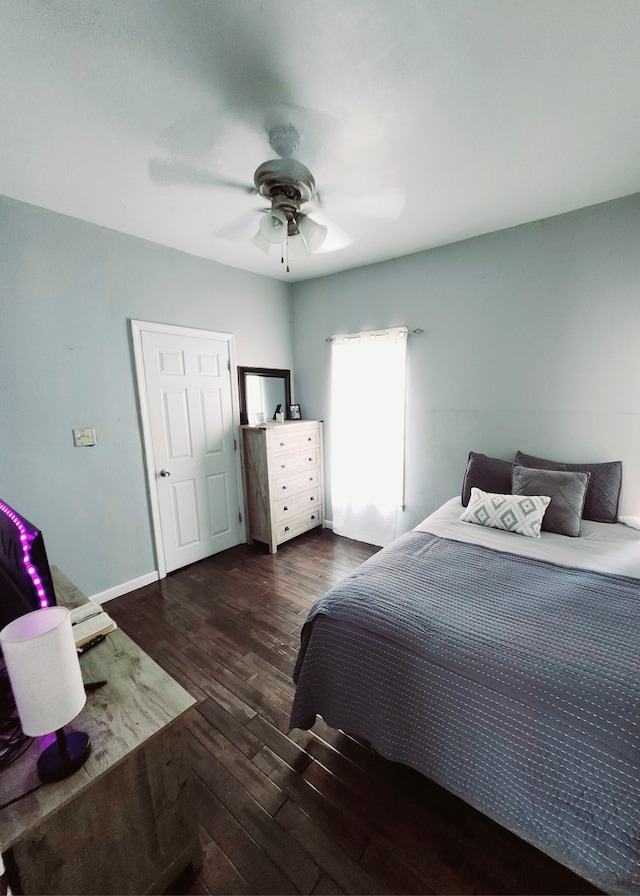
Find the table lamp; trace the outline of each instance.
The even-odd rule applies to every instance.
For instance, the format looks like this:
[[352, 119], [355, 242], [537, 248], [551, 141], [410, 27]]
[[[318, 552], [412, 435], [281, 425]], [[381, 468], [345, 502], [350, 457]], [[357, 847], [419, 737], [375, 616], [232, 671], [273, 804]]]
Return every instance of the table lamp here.
[[77, 731], [66, 735], [62, 728], [78, 715], [87, 700], [68, 609], [61, 606], [53, 606], [33, 611], [17, 618], [0, 631], [0, 642], [23, 731], [26, 735], [34, 737], [55, 732], [56, 738], [41, 754], [37, 763], [38, 775], [43, 782], [58, 781], [72, 774], [82, 766], [91, 752], [89, 736]]

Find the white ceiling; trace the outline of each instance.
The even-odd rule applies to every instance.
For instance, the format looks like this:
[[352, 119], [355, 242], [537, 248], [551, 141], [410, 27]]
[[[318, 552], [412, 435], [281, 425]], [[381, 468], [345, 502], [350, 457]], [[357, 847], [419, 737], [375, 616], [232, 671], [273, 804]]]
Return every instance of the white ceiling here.
[[[322, 275], [474, 236], [640, 191], [640, 2], [636, 0], [0, 0], [0, 75], [2, 86], [0, 142], [0, 194], [239, 268], [293, 281]], [[255, 167], [272, 156], [264, 126], [287, 120], [302, 133], [297, 157], [313, 171], [334, 236], [344, 230], [355, 238], [349, 247], [293, 261], [288, 276], [276, 256], [267, 257], [247, 239], [257, 230], [261, 202], [240, 190], [207, 182], [225, 176], [250, 185]], [[163, 185], [151, 181], [148, 164], [153, 158], [181, 167], [190, 183]], [[214, 234], [248, 215], [249, 225], [238, 242]]]

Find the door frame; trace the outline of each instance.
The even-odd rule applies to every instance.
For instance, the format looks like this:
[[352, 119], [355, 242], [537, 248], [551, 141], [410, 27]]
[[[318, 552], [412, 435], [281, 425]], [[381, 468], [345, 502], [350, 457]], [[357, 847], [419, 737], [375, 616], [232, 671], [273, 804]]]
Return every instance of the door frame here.
[[241, 516], [240, 533], [242, 540], [246, 540], [245, 515], [242, 511], [244, 504], [244, 492], [241, 473], [239, 435], [239, 404], [237, 368], [235, 354], [235, 338], [233, 334], [183, 326], [130, 319], [131, 335], [133, 345], [135, 378], [142, 429], [147, 488], [150, 504], [153, 543], [159, 580], [167, 576], [157, 486], [150, 416], [147, 395], [142, 342], [142, 332], [150, 332], [196, 338], [215, 339], [228, 343], [230, 369], [229, 369], [234, 437], [236, 477]]

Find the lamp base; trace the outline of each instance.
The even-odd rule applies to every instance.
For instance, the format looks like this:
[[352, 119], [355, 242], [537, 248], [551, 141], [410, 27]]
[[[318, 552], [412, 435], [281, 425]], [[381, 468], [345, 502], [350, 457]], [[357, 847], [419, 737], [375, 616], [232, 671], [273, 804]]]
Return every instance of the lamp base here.
[[67, 735], [60, 729], [56, 734], [56, 741], [50, 744], [42, 753], [37, 762], [37, 767], [39, 778], [43, 783], [47, 783], [61, 780], [71, 775], [83, 765], [91, 752], [91, 746], [88, 734], [81, 732], [73, 732]]

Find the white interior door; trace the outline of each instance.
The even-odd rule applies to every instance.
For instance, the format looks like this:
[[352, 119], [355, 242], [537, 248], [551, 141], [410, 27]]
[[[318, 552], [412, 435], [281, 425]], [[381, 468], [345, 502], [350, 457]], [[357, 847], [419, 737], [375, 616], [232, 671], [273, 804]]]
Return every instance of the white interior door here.
[[150, 473], [160, 576], [237, 544], [242, 540], [238, 478], [236, 430], [230, 335], [145, 323], [132, 321], [145, 434], [147, 461]]

